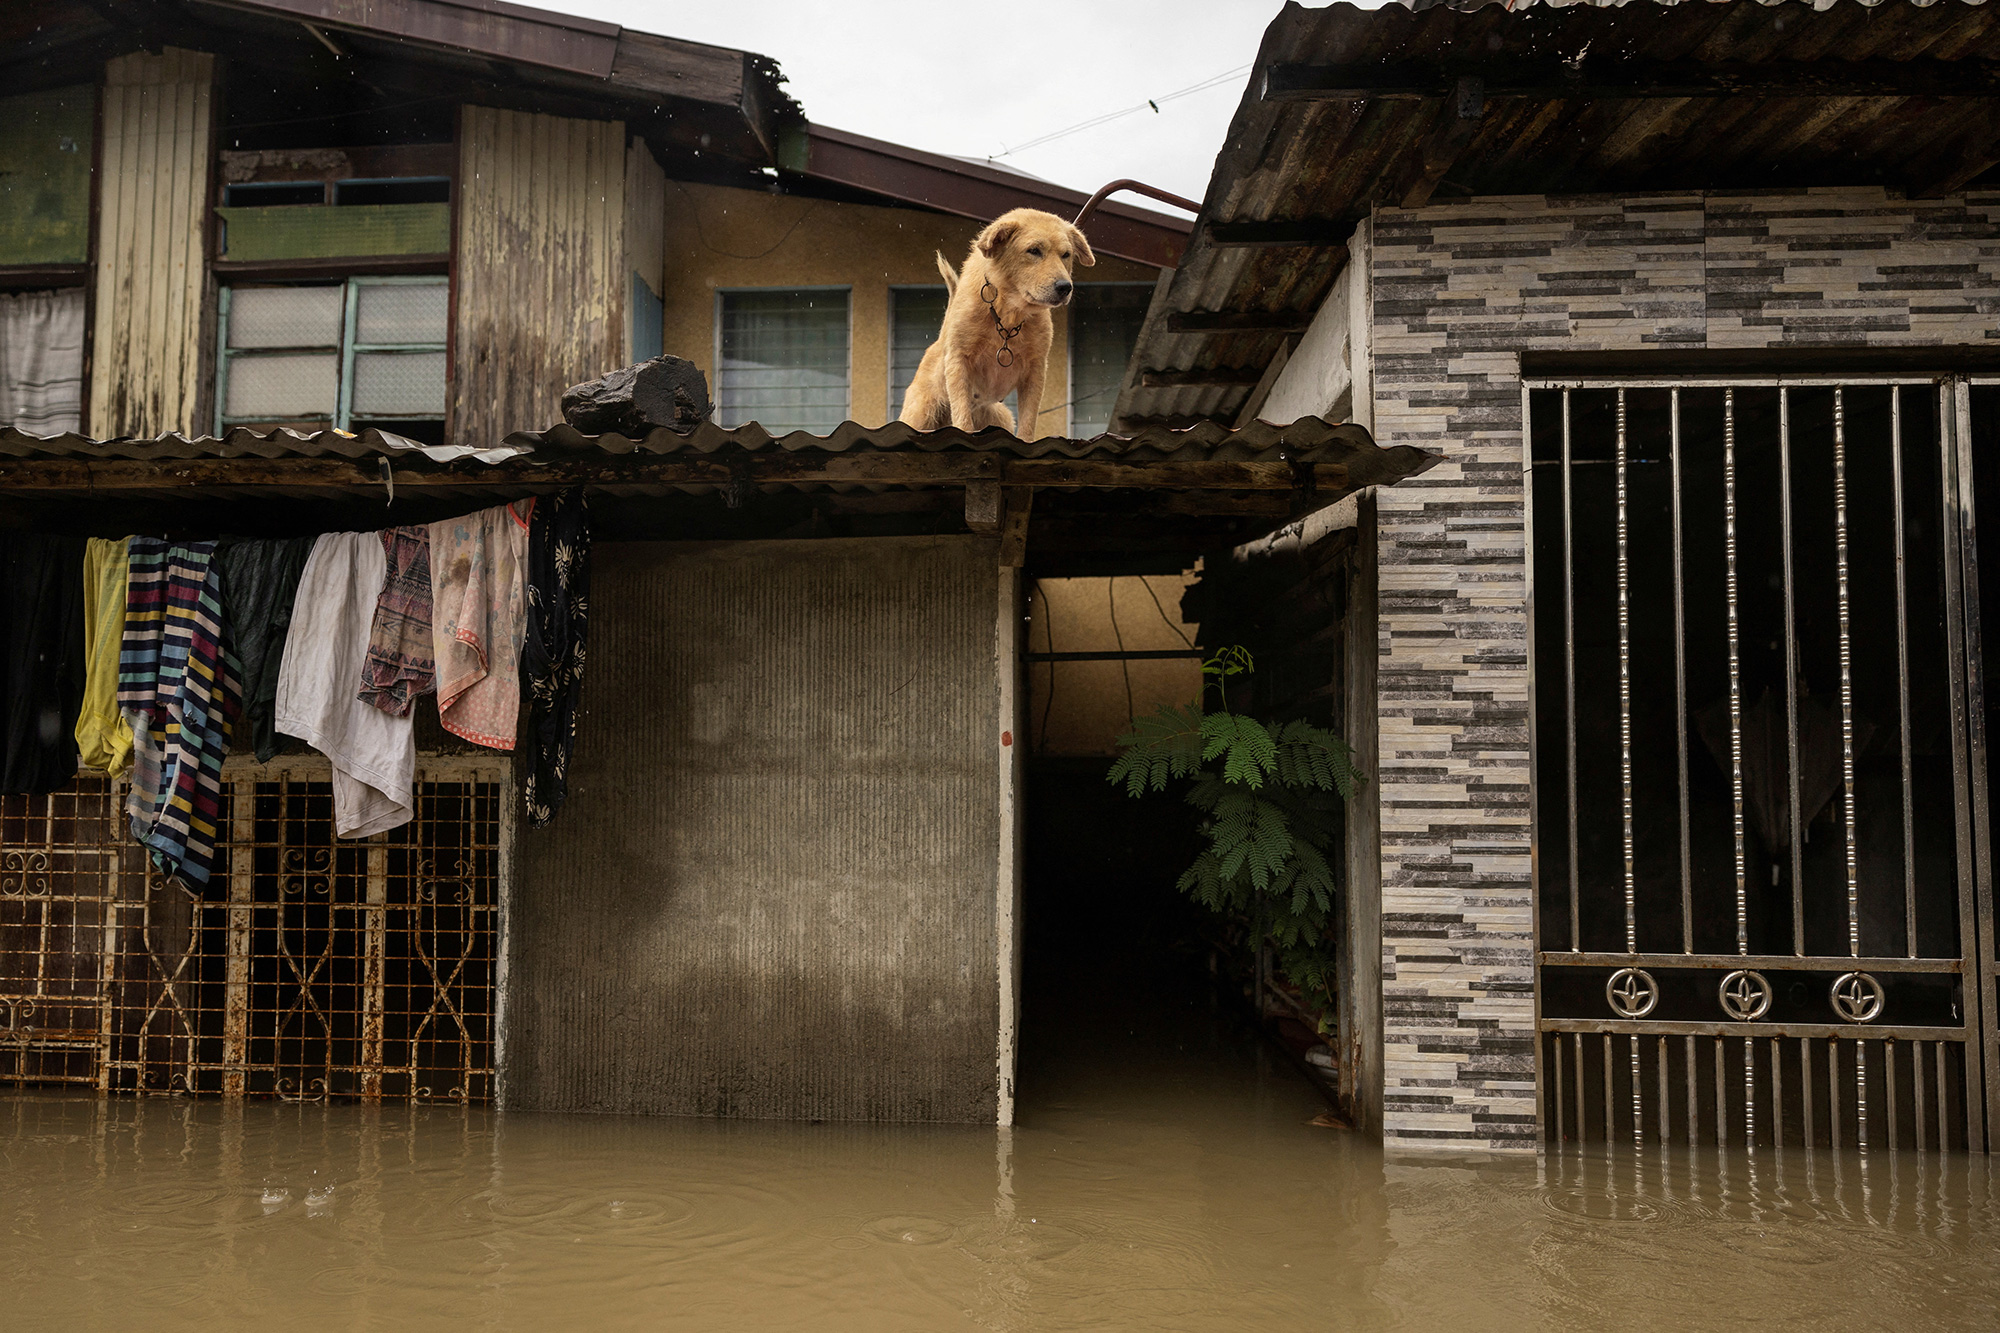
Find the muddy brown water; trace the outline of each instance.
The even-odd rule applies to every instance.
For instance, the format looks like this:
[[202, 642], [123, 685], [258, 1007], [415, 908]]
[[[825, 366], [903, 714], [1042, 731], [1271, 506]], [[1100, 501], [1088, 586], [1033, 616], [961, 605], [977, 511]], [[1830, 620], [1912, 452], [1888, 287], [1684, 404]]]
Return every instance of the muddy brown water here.
[[1079, 837], [1056, 844], [1074, 865], [1045, 867], [1029, 906], [1019, 1123], [1013, 1129], [731, 1122], [503, 1113], [480, 1109], [113, 1099], [0, 1092], [0, 1329], [337, 1329], [386, 1328], [916, 1331], [1447, 1329], [1992, 1329], [2000, 1303], [2000, 1191], [1985, 1157], [1595, 1152], [1522, 1159], [1390, 1159], [1352, 1134], [1309, 1125], [1324, 1103], [1209, 983], [1200, 919], [1157, 893], [1118, 897], [1114, 862], [1133, 847]]
[[0, 1098], [0, 1205], [7, 1267], [0, 1325], [9, 1328], [605, 1328], [869, 1330], [1223, 1329], [1992, 1328], [2000, 1287], [1995, 1187], [1984, 1158], [1588, 1153], [1523, 1160], [1392, 1161], [1347, 1133], [1310, 1127], [1316, 1096], [1253, 1044], [1220, 1039], [1045, 1075], [1014, 1130], [738, 1123], [510, 1114], [454, 1109], [114, 1100], [22, 1094]]

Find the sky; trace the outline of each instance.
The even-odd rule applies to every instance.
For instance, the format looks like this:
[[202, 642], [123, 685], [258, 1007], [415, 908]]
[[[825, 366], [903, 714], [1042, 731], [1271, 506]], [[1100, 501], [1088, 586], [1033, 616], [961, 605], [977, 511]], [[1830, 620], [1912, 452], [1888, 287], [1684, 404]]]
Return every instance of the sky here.
[[[1145, 0], [1141, 3], [1074, 0], [1014, 5], [943, 0], [728, 0], [700, 5], [669, 5], [643, 0], [531, 0], [538, 6], [601, 19], [634, 29], [761, 53], [775, 59], [788, 77], [787, 87], [815, 123], [942, 153], [985, 158], [1086, 192], [1118, 177], [1131, 177], [1199, 202], [1265, 29], [1282, 0]], [[1062, 134], [1084, 122], [1122, 112], [1114, 120]]]

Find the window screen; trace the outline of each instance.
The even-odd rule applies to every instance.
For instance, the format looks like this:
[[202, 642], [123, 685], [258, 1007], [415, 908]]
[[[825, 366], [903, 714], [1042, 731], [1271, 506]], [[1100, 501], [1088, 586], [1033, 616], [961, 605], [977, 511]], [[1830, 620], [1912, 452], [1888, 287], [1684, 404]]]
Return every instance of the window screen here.
[[[926, 352], [939, 334], [948, 300], [946, 289], [941, 285], [891, 288], [890, 409], [892, 419], [900, 417], [905, 396]], [[1018, 413], [1018, 394], [1010, 393], [1005, 401], [1009, 410]]]
[[898, 287], [891, 290], [890, 411], [893, 417], [901, 413], [906, 392], [927, 350], [939, 333], [947, 301], [946, 288], [938, 286]]
[[435, 434], [422, 426], [443, 420], [447, 375], [445, 347], [449, 310], [448, 279], [438, 278], [355, 278], [328, 284], [229, 288], [223, 291], [217, 430], [234, 425], [353, 429], [373, 423], [400, 433]]
[[1070, 314], [1071, 394], [1068, 435], [1082, 440], [1105, 432], [1151, 296], [1150, 284], [1090, 284], [1077, 287]]
[[849, 400], [849, 293], [844, 289], [722, 291], [719, 308], [717, 399], [719, 423], [727, 428], [755, 421], [773, 434], [802, 430], [827, 435], [847, 416]]

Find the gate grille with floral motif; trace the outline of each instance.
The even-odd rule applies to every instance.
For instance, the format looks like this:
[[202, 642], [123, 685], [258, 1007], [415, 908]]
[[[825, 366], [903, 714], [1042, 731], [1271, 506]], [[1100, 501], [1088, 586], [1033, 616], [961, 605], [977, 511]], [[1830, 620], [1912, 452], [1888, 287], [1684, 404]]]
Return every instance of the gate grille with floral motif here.
[[83, 1086], [109, 1092], [167, 1092], [316, 1099], [492, 1101], [494, 1080], [499, 878], [505, 784], [498, 770], [451, 759], [421, 761], [412, 823], [364, 841], [336, 840], [325, 762], [303, 757], [260, 766], [231, 763], [225, 772], [225, 842], [206, 892], [153, 874], [116, 813], [124, 793], [107, 779], [87, 777], [49, 796], [0, 796], [0, 1083]]
[[1973, 436], [1991, 405], [1964, 379], [1881, 376], [1543, 382], [1528, 386], [1537, 961], [1538, 1083], [1546, 1139], [1957, 1150], [1986, 1148], [2000, 1112], [1991, 877], [1975, 507], [1976, 465]]

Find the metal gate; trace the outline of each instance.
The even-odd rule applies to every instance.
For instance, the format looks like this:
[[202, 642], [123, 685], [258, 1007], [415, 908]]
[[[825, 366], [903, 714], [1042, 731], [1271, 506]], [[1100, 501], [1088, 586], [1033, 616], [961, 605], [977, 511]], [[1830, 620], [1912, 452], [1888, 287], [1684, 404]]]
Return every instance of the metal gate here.
[[1946, 377], [1788, 378], [1532, 382], [1526, 386], [1539, 1107], [1547, 1140], [1984, 1150], [2000, 1107], [1976, 509], [1987, 484], [2000, 496], [2000, 454], [1975, 457], [1974, 434], [1994, 429], [1979, 389]]
[[158, 876], [124, 826], [121, 785], [90, 775], [48, 796], [0, 796], [0, 1086], [72, 1085], [107, 1092], [161, 1092], [316, 1099], [491, 1101], [494, 1074], [503, 775], [490, 765], [451, 759], [420, 760], [413, 821], [363, 842], [335, 839], [327, 764], [311, 755], [260, 767], [233, 760], [225, 766], [223, 820], [216, 875], [204, 892]]

